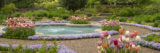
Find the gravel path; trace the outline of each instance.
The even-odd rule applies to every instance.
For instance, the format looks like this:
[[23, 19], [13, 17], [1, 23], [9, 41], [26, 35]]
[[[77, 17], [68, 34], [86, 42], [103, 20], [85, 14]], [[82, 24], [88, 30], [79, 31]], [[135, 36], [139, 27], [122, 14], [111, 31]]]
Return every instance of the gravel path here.
[[[78, 53], [97, 53], [97, 48], [96, 50], [97, 44], [96, 45], [97, 41], [101, 40], [98, 38], [91, 38], [89, 39], [84, 39], [70, 40], [60, 40], [56, 42], [61, 45], [65, 45], [72, 49]], [[6, 44], [10, 43], [15, 44], [23, 43], [24, 45], [35, 44], [40, 44], [44, 41], [40, 40], [24, 40], [12, 39], [0, 38], [0, 44]], [[125, 30], [128, 30], [132, 32], [132, 31], [137, 30], [139, 32], [138, 35], [142, 35], [152, 32], [152, 31], [145, 29], [133, 26], [121, 25], [127, 29]], [[160, 53], [160, 51], [151, 49], [149, 48], [144, 48], [143, 46], [142, 51], [142, 53]], [[115, 35], [112, 37], [116, 37], [114, 38], [119, 37], [119, 35]], [[47, 41], [47, 43], [52, 43], [52, 41]]]

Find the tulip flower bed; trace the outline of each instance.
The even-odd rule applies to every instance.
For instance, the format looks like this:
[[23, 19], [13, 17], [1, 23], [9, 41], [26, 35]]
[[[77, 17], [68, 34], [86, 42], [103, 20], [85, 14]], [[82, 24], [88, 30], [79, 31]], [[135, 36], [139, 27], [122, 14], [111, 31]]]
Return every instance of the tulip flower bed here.
[[102, 27], [101, 27], [103, 31], [108, 30], [108, 31], [111, 30], [116, 30], [117, 31], [121, 28], [119, 24], [119, 20], [108, 20], [110, 21], [106, 20], [103, 20], [102, 23]]
[[6, 20], [7, 25], [6, 23], [7, 26], [6, 27], [6, 31], [3, 35], [3, 37], [8, 38], [19, 38], [17, 39], [21, 38], [19, 39], [25, 39], [29, 36], [31, 36], [35, 34], [35, 30], [33, 29], [35, 26], [34, 22], [28, 23], [26, 23], [25, 19], [21, 18], [10, 18]]
[[0, 51], [6, 51], [6, 53], [8, 52], [9, 53], [76, 53], [76, 52], [63, 45], [57, 45], [56, 41], [53, 42], [53, 44], [46, 44], [45, 40], [43, 43], [44, 44], [30, 45], [25, 46], [21, 44], [20, 45], [16, 44], [0, 44]]
[[[98, 44], [97, 50], [98, 48], [98, 53], [141, 53], [140, 45], [138, 45], [131, 40], [132, 39], [136, 39], [137, 42], [139, 42], [140, 38], [140, 36], [137, 36], [137, 31], [133, 32], [134, 33], [129, 33], [129, 31], [127, 31], [126, 30], [125, 35], [119, 36], [121, 37], [117, 39], [115, 38], [111, 38], [111, 35], [108, 35], [108, 32], [104, 32], [102, 33], [100, 38], [101, 40], [102, 41], [98, 41], [97, 45]], [[123, 30], [122, 29], [118, 31], [120, 31], [120, 34], [123, 34]]]
[[[149, 48], [157, 49], [157, 50], [160, 50], [160, 43], [159, 43], [159, 40], [157, 40], [155, 39], [155, 42], [153, 37], [155, 37], [155, 36], [160, 36], [160, 33], [151, 33], [141, 36], [143, 38], [139, 42], [137, 42], [138, 44], [142, 45], [142, 46], [149, 47]], [[151, 38], [153, 39], [150, 41]], [[153, 36], [153, 37], [150, 37], [150, 36]], [[146, 38], [149, 38], [149, 39], [146, 39]], [[157, 39], [158, 37], [156, 37]], [[149, 36], [149, 37], [148, 37]], [[149, 41], [148, 41], [149, 40]]]
[[71, 24], [89, 24], [89, 21], [85, 20], [88, 18], [82, 17], [70, 16], [71, 22]]

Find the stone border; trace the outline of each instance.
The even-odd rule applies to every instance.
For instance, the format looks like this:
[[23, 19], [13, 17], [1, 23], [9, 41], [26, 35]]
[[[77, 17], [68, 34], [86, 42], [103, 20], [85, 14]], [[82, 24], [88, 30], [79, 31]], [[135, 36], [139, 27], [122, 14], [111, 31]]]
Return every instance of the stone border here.
[[[138, 42], [136, 42], [134, 39], [135, 42], [141, 45], [147, 47], [155, 49], [160, 50], [160, 43], [156, 43], [152, 41], [150, 41], [150, 42], [143, 39], [142, 39]], [[148, 35], [157, 34], [155, 35], [160, 35], [160, 33], [153, 33], [155, 32], [144, 35], [140, 36], [143, 37], [147, 37]]]
[[[69, 39], [67, 40], [75, 39], [88, 38], [100, 37], [100, 36], [102, 32], [98, 32], [100, 33], [92, 33], [86, 34], [82, 34], [68, 35], [59, 35], [61, 36], [57, 35], [51, 36], [52, 35], [46, 36], [40, 36], [36, 35], [32, 36], [30, 36], [27, 38], [33, 40], [40, 39], [45, 39], [52, 40], [53, 39], [60, 40], [58, 39], [63, 40]], [[113, 31], [109, 31], [107, 32], [111, 35], [113, 35], [120, 33], [116, 31], [111, 30]]]
[[[58, 53], [76, 53], [76, 52], [67, 47], [68, 46], [62, 45], [58, 45], [59, 51], [58, 49]], [[42, 47], [42, 44], [39, 44], [35, 45], [28, 45], [27, 44], [27, 48], [26, 47], [26, 46], [23, 46], [23, 49], [31, 49], [38, 49]], [[9, 47], [9, 44], [0, 44], [1, 47]], [[52, 44], [46, 44], [46, 48], [50, 48], [52, 45], [54, 48], [54, 45]], [[12, 47], [13, 48], [17, 47], [19, 45], [17, 44], [13, 44]]]

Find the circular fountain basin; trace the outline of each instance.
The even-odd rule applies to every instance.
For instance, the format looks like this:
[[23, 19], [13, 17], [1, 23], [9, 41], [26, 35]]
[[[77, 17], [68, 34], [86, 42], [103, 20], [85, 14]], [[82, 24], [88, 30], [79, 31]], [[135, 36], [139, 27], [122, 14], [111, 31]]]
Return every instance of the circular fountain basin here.
[[97, 29], [100, 29], [100, 27], [94, 26], [79, 26], [77, 25], [73, 26], [69, 25], [39, 25], [37, 26], [36, 26], [35, 30], [37, 31], [35, 32], [41, 33], [47, 35], [61, 35], [74, 34], [82, 34], [91, 33], [95, 33], [96, 28]]

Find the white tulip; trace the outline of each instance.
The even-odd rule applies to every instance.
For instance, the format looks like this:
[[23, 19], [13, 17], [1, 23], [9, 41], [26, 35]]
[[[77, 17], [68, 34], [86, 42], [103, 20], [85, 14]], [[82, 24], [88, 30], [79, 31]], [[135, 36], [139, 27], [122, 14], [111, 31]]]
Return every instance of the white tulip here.
[[132, 48], [136, 47], [134, 46], [136, 45], [132, 45]]
[[131, 40], [128, 38], [126, 38], [125, 41], [128, 42]]
[[142, 46], [139, 45], [136, 47], [140, 48]]
[[122, 36], [122, 41], [125, 41], [126, 39], [126, 37], [124, 36]]
[[140, 41], [141, 37], [140, 36], [136, 36], [136, 41]]
[[107, 39], [110, 39], [111, 37], [111, 35], [108, 35]]
[[127, 31], [126, 30], [125, 35], [129, 35], [129, 33], [131, 32]]
[[97, 49], [100, 50], [102, 48], [99, 46], [97, 46]]

